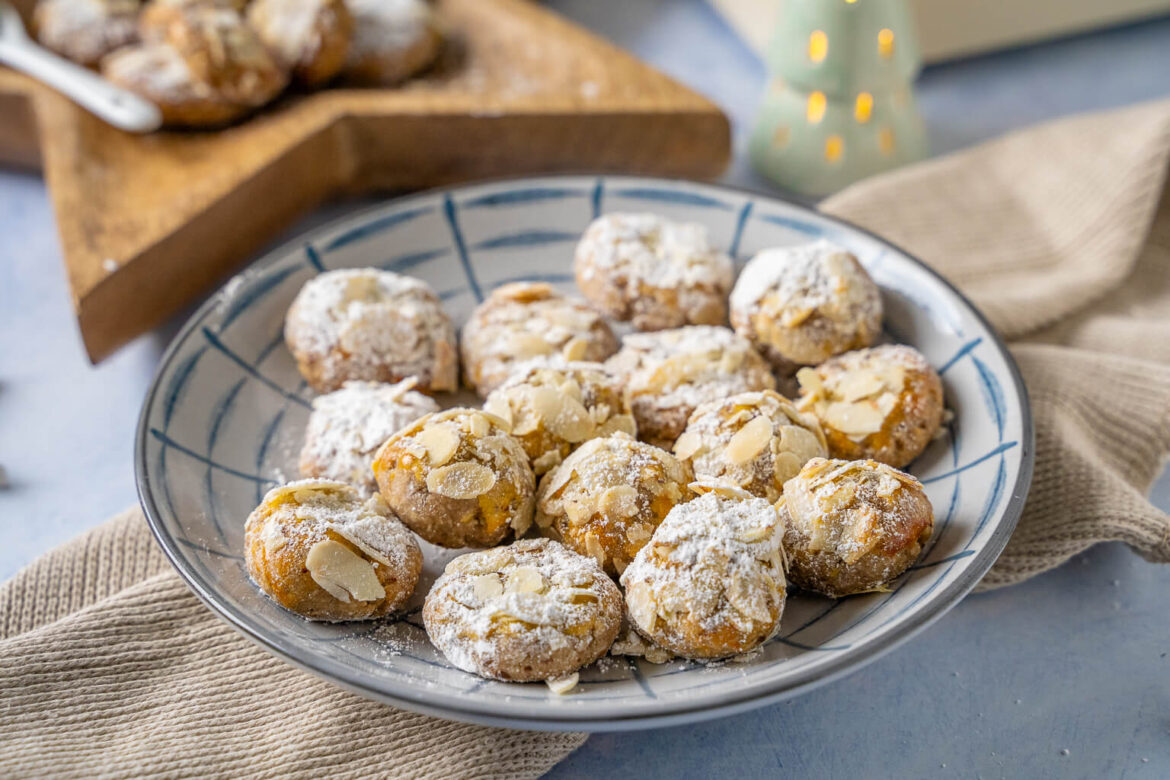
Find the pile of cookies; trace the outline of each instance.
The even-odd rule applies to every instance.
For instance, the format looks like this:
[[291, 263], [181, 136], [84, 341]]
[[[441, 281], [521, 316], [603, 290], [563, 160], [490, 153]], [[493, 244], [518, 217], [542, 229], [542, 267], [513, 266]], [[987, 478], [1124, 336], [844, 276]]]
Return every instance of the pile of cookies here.
[[166, 125], [173, 127], [213, 127], [233, 121], [271, 102], [291, 84], [304, 89], [317, 89], [340, 77], [349, 83], [390, 85], [404, 81], [432, 64], [440, 49], [441, 37], [432, 9], [426, 0], [147, 0], [38, 0], [34, 15], [35, 35], [43, 45], [87, 67], [98, 68], [107, 79], [158, 104]]
[[[422, 619], [431, 642], [458, 668], [501, 681], [547, 681], [559, 693], [573, 687], [578, 670], [611, 651], [660, 662], [674, 656], [705, 661], [742, 655], [764, 644], [779, 628], [789, 584], [834, 598], [883, 589], [915, 561], [933, 530], [933, 510], [920, 482], [900, 470], [923, 451], [939, 431], [944, 412], [941, 380], [923, 356], [908, 346], [878, 345], [883, 309], [879, 290], [854, 255], [825, 241], [758, 253], [735, 281], [731, 258], [710, 244], [703, 227], [640, 214], [609, 214], [591, 224], [576, 249], [575, 276], [586, 301], [566, 297], [540, 282], [501, 285], [472, 313], [459, 338], [433, 290], [419, 280], [372, 268], [322, 272], [303, 287], [286, 315], [285, 338], [303, 376], [317, 392], [299, 463], [304, 479], [273, 489], [246, 522], [246, 563], [254, 581], [279, 604], [310, 619], [338, 621], [379, 618], [402, 608], [417, 586], [422, 560], [415, 536], [449, 549], [476, 548], [452, 560], [426, 596]], [[460, 362], [464, 381], [483, 397], [482, 408], [441, 408], [432, 396], [456, 389]], [[606, 316], [640, 329], [618, 339]], [[800, 387], [794, 401], [775, 391], [778, 382]]]

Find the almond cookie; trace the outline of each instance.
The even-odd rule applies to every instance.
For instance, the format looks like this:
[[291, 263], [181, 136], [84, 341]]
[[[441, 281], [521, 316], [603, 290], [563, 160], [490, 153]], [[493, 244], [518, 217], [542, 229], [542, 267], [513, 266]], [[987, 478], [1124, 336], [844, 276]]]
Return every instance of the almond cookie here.
[[772, 390], [739, 394], [699, 406], [691, 416], [686, 429], [674, 444], [675, 455], [691, 466], [698, 481], [728, 481], [757, 496], [774, 502], [780, 498], [785, 481], [796, 475], [804, 464], [813, 457], [828, 457], [826, 440], [815, 417], [801, 413], [789, 400]]
[[899, 468], [908, 464], [924, 451], [939, 430], [944, 412], [942, 383], [937, 373], [918, 350], [902, 345], [881, 345], [876, 347], [846, 353], [831, 359], [817, 367], [801, 369], [797, 374], [801, 395], [798, 407], [818, 417], [827, 439], [829, 451], [833, 457], [849, 460], [872, 459]]
[[433, 10], [425, 0], [344, 0], [354, 21], [353, 35], [344, 69], [345, 77], [352, 82], [374, 85], [390, 85], [397, 84], [423, 71], [433, 63], [441, 49], [442, 37]]
[[568, 361], [603, 361], [618, 350], [618, 339], [600, 315], [582, 302], [564, 297], [546, 283], [519, 282], [500, 286], [474, 310], [462, 330], [461, 343], [465, 380], [484, 397], [504, 381], [517, 365], [536, 358], [560, 357]]
[[276, 62], [241, 14], [230, 5], [209, 3], [153, 3], [146, 6], [139, 20], [141, 37], [147, 44], [165, 44], [174, 48], [186, 63], [195, 81], [205, 84], [227, 103], [237, 107], [241, 113], [257, 108], [273, 100], [288, 84], [288, 74]]
[[138, 37], [137, 18], [140, 8], [140, 0], [40, 0], [35, 7], [33, 23], [37, 40], [44, 46], [73, 61], [88, 67], [95, 67], [105, 55], [123, 46], [134, 42]]
[[687, 485], [691, 480], [690, 470], [665, 450], [638, 441], [624, 433], [616, 433], [604, 438], [593, 439], [580, 447], [541, 480], [537, 498], [536, 522], [542, 533], [558, 539], [577, 552], [591, 556], [612, 575], [620, 574], [649, 539], [660, 522], [675, 505], [692, 498]]
[[151, 101], [159, 108], [165, 127], [201, 128], [222, 125], [239, 118], [250, 111], [250, 107], [231, 102], [207, 83], [198, 79], [186, 61], [175, 48], [164, 43], [146, 43], [126, 46], [105, 57], [101, 64], [102, 75], [110, 82], [129, 90]]
[[247, 10], [247, 21], [284, 70], [289, 72], [294, 80], [306, 87], [321, 86], [338, 74], [344, 65], [349, 49], [353, 25], [352, 19], [344, 0], [252, 0]]
[[783, 523], [771, 503], [728, 485], [695, 485], [696, 490], [708, 490], [703, 496], [673, 508], [621, 577], [625, 589], [629, 620], [636, 630], [652, 642], [678, 655], [696, 660], [713, 660], [741, 654], [757, 648], [777, 632], [785, 603], [786, 587], [781, 542], [784, 532]]
[[355, 381], [346, 382], [341, 389], [314, 399], [300, 456], [300, 469], [303, 476], [348, 482], [364, 495], [372, 495], [378, 491], [372, 468], [375, 452], [394, 433], [427, 414], [439, 411], [439, 406], [433, 399], [412, 389], [417, 382], [413, 377], [396, 384]]
[[535, 479], [525, 451], [504, 420], [476, 409], [456, 408], [423, 417], [389, 438], [377, 453], [372, 467], [379, 487], [389, 506], [412, 530], [431, 543], [451, 548], [487, 547], [501, 543], [512, 533], [523, 534], [531, 524], [534, 510]]
[[450, 562], [427, 596], [422, 614], [429, 639], [454, 666], [483, 677], [508, 681], [552, 681], [575, 683], [575, 672], [605, 654], [618, 633], [622, 614], [622, 598], [619, 590], [592, 560], [547, 539], [528, 539], [506, 546], [465, 554]]
[[676, 223], [655, 215], [614, 213], [599, 217], [588, 227], [576, 249], [574, 268], [577, 284], [587, 298], [604, 313], [621, 321], [628, 321], [641, 330], [659, 330], [691, 324], [718, 325], [726, 322], [728, 293], [732, 285], [734, 271], [730, 256], [710, 245], [705, 226], [693, 223]]
[[306, 282], [287, 313], [284, 336], [303, 376], [318, 393], [336, 390], [347, 380], [398, 381], [413, 376], [418, 378], [419, 389], [430, 392], [456, 390], [458, 370], [453, 326], [431, 287], [420, 280], [373, 268], [328, 271]]
[[647, 442], [669, 449], [684, 429], [690, 416], [699, 405], [743, 392], [775, 389], [775, 381], [765, 360], [754, 350], [749, 342], [726, 328], [709, 326], [689, 326], [672, 330], [628, 335], [622, 340], [622, 349], [606, 363], [607, 369], [624, 379], [626, 397], [636, 420], [639, 436]]
[[536, 361], [517, 371], [504, 383], [489, 393], [483, 409], [511, 423], [513, 435], [519, 439], [531, 461], [536, 475], [540, 476], [562, 462], [566, 456], [585, 441], [620, 431], [635, 436], [636, 427], [622, 391], [621, 383], [598, 363], [576, 362], [552, 365]]
[[769, 249], [756, 255], [743, 269], [730, 298], [731, 322], [737, 333], [751, 340], [779, 371], [790, 374], [800, 365], [814, 365], [845, 351], [870, 346], [881, 332], [882, 305], [879, 289], [853, 254], [824, 240], [800, 246]]
[[919, 481], [912, 476], [875, 461], [842, 461], [816, 458], [808, 462], [798, 475], [785, 484], [783, 500], [776, 505], [788, 524], [784, 539], [789, 578], [797, 586], [833, 597], [883, 590], [916, 560], [933, 530], [933, 509]]
[[422, 557], [417, 541], [390, 512], [381, 497], [363, 499], [351, 486], [338, 482], [306, 479], [271, 489], [245, 522], [245, 559], [249, 575], [261, 590], [282, 606], [308, 619], [326, 621], [362, 620], [382, 617], [400, 608], [412, 594], [421, 573]]

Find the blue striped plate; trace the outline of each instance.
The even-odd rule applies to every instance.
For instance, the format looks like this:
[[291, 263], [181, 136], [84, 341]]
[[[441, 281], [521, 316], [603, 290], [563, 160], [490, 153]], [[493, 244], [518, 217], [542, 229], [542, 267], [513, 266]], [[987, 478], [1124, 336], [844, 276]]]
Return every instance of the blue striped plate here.
[[[268, 255], [231, 281], [196, 312], [166, 353], [143, 406], [135, 460], [141, 501], [160, 544], [196, 594], [233, 626], [277, 655], [352, 690], [406, 708], [466, 721], [540, 729], [624, 729], [694, 721], [760, 706], [845, 674], [893, 647], [941, 616], [971, 589], [999, 555], [1020, 515], [1032, 468], [1032, 428], [1024, 387], [1008, 351], [981, 315], [955, 289], [905, 252], [857, 228], [779, 199], [695, 183], [617, 176], [559, 176], [477, 184], [401, 198], [324, 227]], [[296, 476], [296, 459], [311, 397], [281, 339], [282, 317], [301, 284], [324, 269], [371, 265], [423, 278], [435, 288], [458, 324], [493, 287], [519, 279], [542, 279], [571, 291], [570, 263], [576, 239], [591, 219], [604, 211], [650, 211], [707, 225], [714, 239], [741, 262], [762, 248], [824, 237], [847, 247], [861, 259], [884, 291], [888, 336], [922, 350], [942, 374], [954, 422], [911, 469], [925, 484], [936, 510], [936, 530], [921, 560], [887, 592], [837, 600], [800, 596], [791, 598], [778, 636], [750, 661], [707, 667], [683, 661], [659, 665], [625, 659], [607, 660], [583, 672], [581, 686], [569, 696], [553, 696], [545, 686], [486, 681], [450, 667], [426, 640], [416, 608], [397, 622], [329, 625], [305, 622], [264, 598], [249, 582], [241, 557], [244, 520], [270, 486]], [[432, 577], [445, 556], [429, 547], [427, 570]]]

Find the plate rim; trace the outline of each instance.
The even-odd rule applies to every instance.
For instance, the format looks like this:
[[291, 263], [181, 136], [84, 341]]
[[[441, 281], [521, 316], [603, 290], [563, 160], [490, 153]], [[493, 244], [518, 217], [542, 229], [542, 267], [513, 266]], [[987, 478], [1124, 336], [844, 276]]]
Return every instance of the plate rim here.
[[[1034, 474], [1035, 434], [1028, 391], [1017, 362], [1000, 334], [981, 310], [957, 287], [915, 255], [870, 230], [786, 196], [747, 188], [677, 177], [647, 176], [636, 174], [579, 171], [483, 178], [391, 196], [337, 216], [298, 234], [247, 263], [216, 288], [189, 315], [161, 355], [142, 403], [135, 435], [134, 470], [138, 499], [153, 536], [185, 584], [211, 612], [253, 643], [294, 666], [361, 696], [428, 715], [484, 725], [547, 731], [621, 731], [677, 725], [733, 715], [799, 695], [861, 669], [925, 630], [970, 593], [999, 557], [1018, 524]], [[349, 222], [380, 211], [390, 205], [492, 185], [516, 185], [553, 179], [590, 179], [607, 181], [630, 180], [706, 188], [736, 195], [771, 200], [864, 235], [912, 262], [964, 303], [990, 337], [990, 341], [1006, 365], [1021, 410], [1020, 469], [1001, 520], [970, 568], [927, 604], [931, 608], [911, 615], [904, 630], [851, 651], [844, 651], [825, 667], [801, 671], [791, 680], [762, 684], [763, 690], [750, 688], [715, 703], [697, 702], [662, 705], [662, 712], [604, 716], [567, 710], [562, 717], [547, 713], [527, 718], [494, 712], [491, 704], [467, 700], [465, 708], [449, 702], [435, 704], [435, 697], [405, 688], [396, 695], [365, 683], [362, 674], [347, 675], [295, 655], [262, 631], [256, 630], [185, 565], [177, 543], [165, 530], [149, 484], [146, 452], [150, 417], [163, 378], [181, 346], [218, 302], [220, 292], [238, 274], [267, 267], [301, 248], [315, 236], [329, 234]]]

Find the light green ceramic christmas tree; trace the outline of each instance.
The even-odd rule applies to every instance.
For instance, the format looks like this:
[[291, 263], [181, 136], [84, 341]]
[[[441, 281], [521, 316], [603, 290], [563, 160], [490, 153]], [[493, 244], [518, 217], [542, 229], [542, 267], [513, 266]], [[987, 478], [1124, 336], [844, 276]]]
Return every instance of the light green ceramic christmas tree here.
[[768, 60], [772, 76], [751, 138], [751, 156], [758, 170], [785, 188], [815, 196], [831, 193], [854, 181], [926, 156], [924, 128], [913, 97], [911, 84], [919, 68], [918, 52], [906, 0], [784, 0]]

